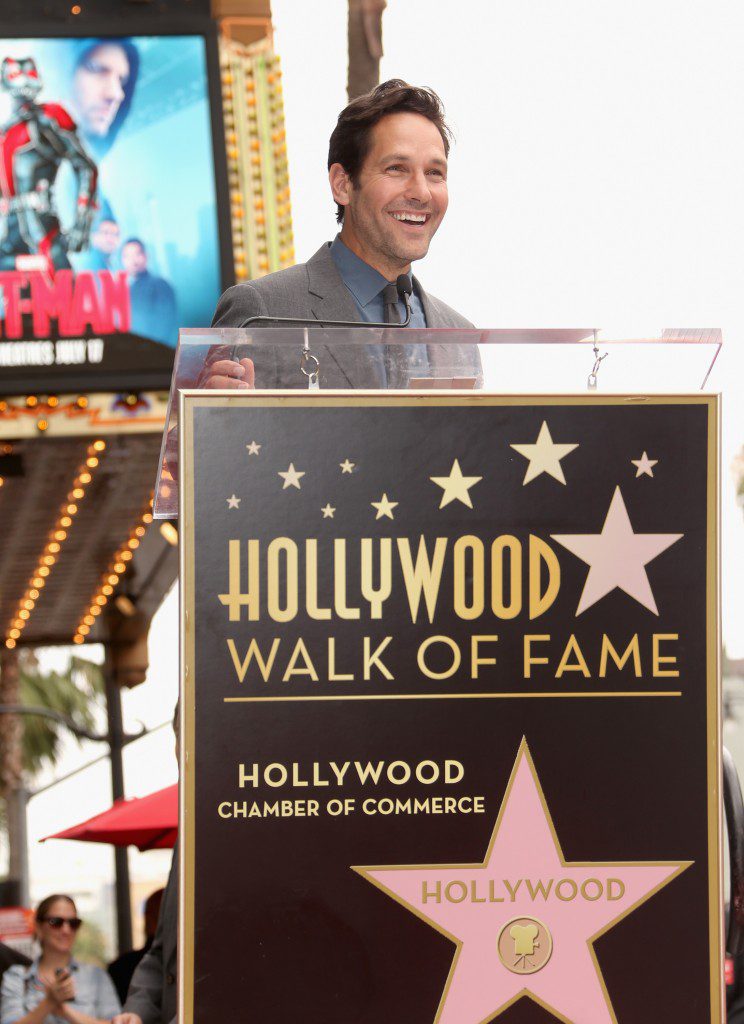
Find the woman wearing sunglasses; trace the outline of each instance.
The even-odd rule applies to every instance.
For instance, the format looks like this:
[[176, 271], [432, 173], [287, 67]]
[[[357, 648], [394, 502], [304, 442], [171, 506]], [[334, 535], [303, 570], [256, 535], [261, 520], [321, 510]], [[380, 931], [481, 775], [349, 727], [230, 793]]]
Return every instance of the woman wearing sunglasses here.
[[73, 899], [63, 895], [52, 895], [41, 901], [36, 912], [36, 933], [41, 949], [40, 955], [27, 967], [17, 965], [8, 969], [3, 976], [0, 1000], [0, 1024], [105, 1024], [121, 1010], [113, 982], [105, 971], [93, 965], [78, 963], [72, 954], [76, 933], [81, 924]]

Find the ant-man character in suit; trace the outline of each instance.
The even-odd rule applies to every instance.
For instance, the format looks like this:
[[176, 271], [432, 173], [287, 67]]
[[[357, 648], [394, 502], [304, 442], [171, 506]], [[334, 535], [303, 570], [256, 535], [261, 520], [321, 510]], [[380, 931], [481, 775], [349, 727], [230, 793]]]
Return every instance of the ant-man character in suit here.
[[[42, 269], [53, 275], [55, 270], [71, 268], [67, 253], [79, 252], [87, 248], [95, 205], [97, 182], [97, 168], [78, 136], [75, 123], [63, 107], [54, 103], [37, 104], [35, 100], [43, 86], [34, 60], [5, 58], [0, 69], [0, 88], [10, 95], [13, 105], [12, 117], [0, 129], [0, 270], [20, 269], [25, 261], [17, 257], [40, 257], [39, 265], [31, 266], [32, 259], [26, 263], [27, 269]], [[62, 232], [54, 200], [54, 183], [63, 161], [68, 161], [74, 170], [77, 184], [76, 216], [69, 230]]]

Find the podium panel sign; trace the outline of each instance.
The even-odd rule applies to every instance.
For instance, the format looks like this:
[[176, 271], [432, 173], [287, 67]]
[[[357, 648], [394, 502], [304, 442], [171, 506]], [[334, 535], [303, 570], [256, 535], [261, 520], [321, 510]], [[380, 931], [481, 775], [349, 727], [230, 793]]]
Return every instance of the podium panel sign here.
[[713, 396], [501, 396], [479, 393], [186, 393], [180, 406], [183, 641], [180, 1021], [328, 1024], [551, 1024], [720, 1023], [722, 1010], [719, 688], [717, 654], [717, 399]]

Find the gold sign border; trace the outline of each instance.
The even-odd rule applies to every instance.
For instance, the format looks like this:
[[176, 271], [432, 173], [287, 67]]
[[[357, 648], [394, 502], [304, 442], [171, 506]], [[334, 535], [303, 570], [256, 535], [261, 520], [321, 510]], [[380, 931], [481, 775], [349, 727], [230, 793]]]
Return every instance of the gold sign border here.
[[181, 688], [179, 746], [180, 783], [179, 904], [178, 981], [179, 1024], [194, 1024], [195, 790], [194, 486], [194, 450], [193, 415], [195, 408], [217, 408], [253, 403], [261, 407], [306, 407], [319, 404], [326, 407], [427, 406], [540, 406], [693, 405], [704, 405], [708, 410], [707, 462], [707, 541], [706, 600], [708, 775], [708, 824], [710, 981], [711, 1024], [720, 1024], [724, 1007], [722, 799], [720, 644], [720, 517], [719, 494], [720, 407], [719, 395], [694, 393], [634, 395], [575, 394], [557, 395], [528, 394], [500, 395], [490, 392], [471, 392], [305, 391], [185, 391], [179, 394], [180, 631]]

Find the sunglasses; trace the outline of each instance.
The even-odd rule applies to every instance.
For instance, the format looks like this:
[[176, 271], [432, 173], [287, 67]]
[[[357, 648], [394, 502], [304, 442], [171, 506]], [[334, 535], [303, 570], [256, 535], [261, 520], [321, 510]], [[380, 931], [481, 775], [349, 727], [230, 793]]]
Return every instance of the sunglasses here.
[[42, 918], [42, 921], [48, 924], [52, 929], [57, 930], [62, 929], [64, 925], [68, 925], [74, 933], [77, 931], [83, 923], [81, 919], [76, 917], [72, 918], [53, 916]]

